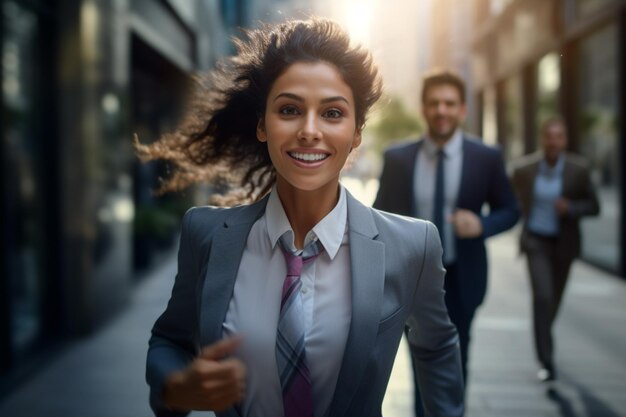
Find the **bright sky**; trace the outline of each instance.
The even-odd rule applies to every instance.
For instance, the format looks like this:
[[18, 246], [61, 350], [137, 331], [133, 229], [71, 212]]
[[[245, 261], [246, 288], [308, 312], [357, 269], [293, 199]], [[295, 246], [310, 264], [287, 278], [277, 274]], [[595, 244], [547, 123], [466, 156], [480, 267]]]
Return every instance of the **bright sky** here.
[[420, 75], [424, 70], [423, 66], [428, 64], [430, 56], [429, 50], [425, 49], [429, 42], [425, 37], [429, 36], [427, 22], [430, 1], [422, 0], [315, 0], [315, 10], [320, 15], [329, 17], [337, 21], [347, 29], [354, 43], [360, 44], [372, 51], [374, 58], [382, 73], [387, 93], [403, 99], [410, 108], [415, 109], [419, 106], [418, 96]]
[[373, 0], [350, 0], [352, 1], [341, 2], [344, 7], [343, 14], [347, 28], [353, 41], [367, 47], [370, 47], [370, 41], [371, 23], [373, 8]]

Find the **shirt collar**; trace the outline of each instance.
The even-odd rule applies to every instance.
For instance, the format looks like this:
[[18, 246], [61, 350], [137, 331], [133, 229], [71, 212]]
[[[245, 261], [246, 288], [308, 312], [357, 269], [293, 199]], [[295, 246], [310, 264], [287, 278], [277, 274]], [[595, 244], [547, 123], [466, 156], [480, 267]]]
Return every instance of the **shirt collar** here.
[[554, 166], [550, 166], [544, 158], [540, 161], [540, 173], [543, 175], [558, 175], [562, 174], [564, 167], [565, 157], [564, 153], [561, 153], [558, 158], [557, 162]]
[[[446, 157], [450, 157], [456, 155], [460, 153], [462, 149], [462, 132], [460, 128], [457, 128], [450, 139], [446, 143], [443, 148], [444, 153]], [[439, 150], [439, 148], [435, 142], [426, 134], [424, 142], [424, 148], [428, 155], [432, 157], [436, 156], [436, 155]]]
[[[347, 222], [347, 205], [346, 192], [343, 186], [340, 184], [340, 193], [338, 202], [334, 208], [318, 223], [313, 228], [305, 238], [304, 246], [308, 245], [311, 241], [317, 238], [321, 242], [330, 258], [334, 259], [341, 245], [346, 228]], [[294, 234], [279, 197], [275, 185], [270, 194], [265, 213], [267, 232], [273, 249], [283, 234], [289, 233], [286, 240], [290, 245], [290, 250], [295, 253]]]

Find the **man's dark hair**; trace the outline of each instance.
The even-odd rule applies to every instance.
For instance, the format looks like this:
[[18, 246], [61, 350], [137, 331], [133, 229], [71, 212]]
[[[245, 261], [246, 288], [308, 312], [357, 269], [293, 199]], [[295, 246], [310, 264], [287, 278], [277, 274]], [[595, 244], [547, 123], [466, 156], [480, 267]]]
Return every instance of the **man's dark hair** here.
[[422, 85], [422, 103], [425, 103], [427, 93], [430, 88], [443, 85], [450, 85], [454, 87], [458, 90], [462, 104], [465, 103], [465, 83], [459, 75], [448, 69], [435, 69], [430, 71], [424, 75]]
[[565, 130], [567, 133], [567, 126], [563, 117], [559, 115], [553, 115], [549, 117], [545, 119], [544, 119], [540, 125], [540, 132], [542, 135], [546, 133], [547, 129], [554, 125], [561, 125]]

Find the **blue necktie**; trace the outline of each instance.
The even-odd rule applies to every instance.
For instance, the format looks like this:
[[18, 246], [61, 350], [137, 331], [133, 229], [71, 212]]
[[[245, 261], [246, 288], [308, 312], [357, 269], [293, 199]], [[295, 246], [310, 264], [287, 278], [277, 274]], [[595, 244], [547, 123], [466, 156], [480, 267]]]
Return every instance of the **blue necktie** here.
[[444, 202], [445, 192], [444, 166], [445, 152], [441, 148], [437, 154], [437, 164], [435, 182], [433, 213], [432, 219], [439, 232], [442, 245], [445, 249], [444, 240], [444, 233], [443, 229], [444, 225]]

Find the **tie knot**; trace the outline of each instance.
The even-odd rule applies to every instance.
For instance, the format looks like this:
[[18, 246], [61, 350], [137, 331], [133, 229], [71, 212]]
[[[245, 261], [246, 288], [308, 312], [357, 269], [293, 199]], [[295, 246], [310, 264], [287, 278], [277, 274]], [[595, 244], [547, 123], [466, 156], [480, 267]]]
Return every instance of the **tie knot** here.
[[304, 262], [302, 256], [292, 254], [292, 253], [287, 250], [283, 249], [283, 253], [285, 257], [287, 268], [287, 274], [291, 276], [300, 276], [303, 266]]
[[287, 274], [291, 276], [300, 276], [304, 265], [314, 261], [324, 249], [321, 243], [317, 239], [309, 243], [303, 250], [300, 255], [296, 255], [289, 250], [282, 236], [279, 241], [279, 245], [284, 255], [287, 268]]
[[438, 159], [442, 159], [446, 157], [446, 154], [443, 148], [442, 148], [437, 151], [437, 155]]

